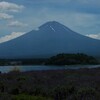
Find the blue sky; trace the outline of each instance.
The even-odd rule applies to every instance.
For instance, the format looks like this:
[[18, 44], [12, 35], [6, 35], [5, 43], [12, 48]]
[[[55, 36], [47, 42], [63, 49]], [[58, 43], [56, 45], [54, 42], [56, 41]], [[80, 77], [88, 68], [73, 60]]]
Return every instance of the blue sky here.
[[0, 41], [3, 41], [3, 39], [8, 39], [13, 38], [17, 36], [25, 33], [32, 30], [37, 28], [39, 26], [48, 21], [57, 21], [65, 25], [75, 31], [81, 34], [86, 35], [91, 37], [100, 39], [100, 0], [0, 0], [0, 37], [4, 36], [6, 38], [1, 38], [2, 40]]

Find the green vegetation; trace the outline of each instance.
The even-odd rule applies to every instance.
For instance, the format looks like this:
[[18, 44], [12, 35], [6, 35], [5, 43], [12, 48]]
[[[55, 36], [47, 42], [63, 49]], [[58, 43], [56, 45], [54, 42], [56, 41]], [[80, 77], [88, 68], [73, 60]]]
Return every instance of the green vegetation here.
[[16, 95], [12, 96], [12, 100], [52, 100], [52, 99], [40, 96], [35, 96], [23, 94], [18, 94], [20, 95]]
[[16, 72], [20, 72], [20, 70], [16, 65], [13, 69], [12, 68], [10, 72], [15, 73]]
[[11, 65], [40, 65], [44, 63], [47, 59], [41, 58], [37, 59], [0, 59], [0, 65], [4, 66]]
[[22, 72], [10, 72], [6, 74], [0, 74], [0, 100], [100, 100], [100, 68], [96, 68], [98, 69], [87, 69], [71, 70], [45, 71], [40, 71]]
[[84, 64], [82, 65], [87, 64], [98, 64], [99, 63], [94, 57], [83, 54], [77, 53], [79, 54], [59, 54], [55, 56], [54, 56], [49, 59], [48, 60], [45, 64], [48, 65], [69, 65], [80, 64]]
[[59, 54], [55, 56], [49, 58], [45, 58], [31, 59], [0, 59], [0, 65], [45, 65], [43, 64], [48, 65], [70, 65], [81, 64], [85, 65], [83, 64], [100, 64], [100, 61], [95, 58], [91, 56], [89, 56], [85, 54], [77, 53], [79, 54], [66, 54], [62, 53], [64, 54]]

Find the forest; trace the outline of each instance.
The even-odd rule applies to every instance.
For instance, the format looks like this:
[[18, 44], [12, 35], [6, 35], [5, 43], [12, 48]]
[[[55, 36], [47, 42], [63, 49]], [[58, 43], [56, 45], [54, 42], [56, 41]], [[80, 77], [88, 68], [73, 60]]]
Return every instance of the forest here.
[[58, 54], [54, 56], [46, 58], [41, 58], [43, 57], [39, 58], [36, 58], [32, 57], [34, 58], [24, 59], [26, 58], [22, 59], [0, 59], [0, 65], [5, 65], [3, 66], [8, 65], [74, 65], [78, 64], [82, 65], [93, 64], [100, 64], [100, 61], [94, 57], [93, 56], [89, 56], [85, 54], [81, 53], [73, 54], [69, 54], [61, 53], [63, 54]]

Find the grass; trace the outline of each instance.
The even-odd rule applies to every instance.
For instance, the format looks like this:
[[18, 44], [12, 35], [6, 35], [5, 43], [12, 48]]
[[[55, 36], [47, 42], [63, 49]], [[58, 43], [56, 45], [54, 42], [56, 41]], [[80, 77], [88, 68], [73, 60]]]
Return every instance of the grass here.
[[18, 94], [20, 95], [14, 95], [12, 96], [12, 100], [52, 100], [52, 99], [40, 96], [34, 96], [22, 94]]

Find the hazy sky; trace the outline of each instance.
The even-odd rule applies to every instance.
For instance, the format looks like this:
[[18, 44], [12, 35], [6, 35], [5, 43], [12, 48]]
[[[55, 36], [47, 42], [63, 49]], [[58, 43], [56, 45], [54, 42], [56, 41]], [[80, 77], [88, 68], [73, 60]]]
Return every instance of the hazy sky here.
[[[84, 35], [87, 35], [91, 37], [98, 38], [100, 39], [100, 0], [0, 0], [0, 37], [3, 36], [5, 36], [6, 37], [1, 40], [3, 41], [3, 39], [11, 38], [32, 30], [39, 26], [48, 21], [57, 21], [65, 25], [75, 31]], [[8, 35], [9, 34], [11, 35]]]

